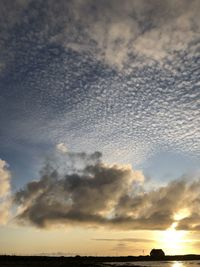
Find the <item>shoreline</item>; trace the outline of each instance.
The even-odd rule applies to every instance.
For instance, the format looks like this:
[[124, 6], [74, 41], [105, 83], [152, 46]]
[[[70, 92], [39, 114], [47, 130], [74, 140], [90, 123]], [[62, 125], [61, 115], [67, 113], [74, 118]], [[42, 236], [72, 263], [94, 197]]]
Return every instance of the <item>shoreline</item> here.
[[187, 254], [185, 255], [167, 255], [163, 257], [153, 257], [148, 255], [146, 256], [78, 256], [80, 255], [74, 256], [51, 256], [47, 255], [29, 256], [7, 255], [0, 255], [0, 263], [5, 260], [8, 261], [16, 260], [17, 261], [21, 261], [21, 260], [38, 262], [49, 261], [47, 262], [61, 261], [75, 263], [81, 262], [84, 263], [97, 262], [95, 263], [116, 262], [124, 262], [155, 261], [183, 261], [200, 260], [200, 255], [194, 254]]

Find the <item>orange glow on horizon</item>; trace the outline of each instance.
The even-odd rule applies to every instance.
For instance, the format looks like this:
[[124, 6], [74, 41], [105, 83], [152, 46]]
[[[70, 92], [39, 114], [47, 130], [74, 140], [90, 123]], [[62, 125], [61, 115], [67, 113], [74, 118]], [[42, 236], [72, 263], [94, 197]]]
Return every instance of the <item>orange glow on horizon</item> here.
[[158, 246], [159, 246], [164, 250], [165, 254], [170, 255], [179, 255], [186, 254], [195, 253], [193, 248], [194, 242], [193, 243], [194, 240], [189, 238], [189, 233], [188, 231], [180, 230], [176, 230], [176, 228], [178, 224], [178, 222], [174, 222], [169, 228], [164, 231], [159, 231], [156, 237]]

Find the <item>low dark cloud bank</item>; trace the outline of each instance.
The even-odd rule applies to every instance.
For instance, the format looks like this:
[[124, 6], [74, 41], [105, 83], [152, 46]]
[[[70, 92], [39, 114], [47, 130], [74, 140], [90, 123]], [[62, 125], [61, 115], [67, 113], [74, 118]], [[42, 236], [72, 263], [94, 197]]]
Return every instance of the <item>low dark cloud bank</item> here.
[[168, 228], [177, 220], [179, 229], [200, 230], [200, 196], [199, 192], [200, 186], [200, 182], [199, 177], [191, 183], [187, 177], [171, 182], [167, 185], [150, 191], [145, 191], [145, 183], [143, 174], [139, 171], [134, 171], [130, 165], [123, 165], [117, 164], [111, 165], [103, 163], [101, 159], [101, 153], [97, 152], [93, 154], [88, 155], [84, 153], [74, 154], [68, 153], [62, 156], [62, 161], [58, 158], [53, 161], [46, 164], [41, 172], [41, 177], [37, 180], [30, 182], [21, 190], [16, 193], [14, 197], [14, 202], [18, 207], [17, 219], [20, 224], [29, 223], [42, 228], [50, 227], [55, 224], [76, 225], [82, 225], [94, 227], [99, 226], [108, 226], [113, 228], [117, 228], [130, 230], [143, 229], [155, 230]]

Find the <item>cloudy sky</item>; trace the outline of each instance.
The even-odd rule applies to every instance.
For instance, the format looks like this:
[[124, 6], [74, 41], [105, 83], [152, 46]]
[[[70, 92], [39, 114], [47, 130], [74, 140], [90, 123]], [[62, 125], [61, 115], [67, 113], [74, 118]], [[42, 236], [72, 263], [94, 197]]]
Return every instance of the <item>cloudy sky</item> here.
[[152, 247], [161, 247], [168, 253], [199, 253], [200, 235], [200, 92], [200, 0], [58, 0], [0, 0], [0, 187], [0, 253], [35, 254], [44, 253], [100, 255], [129, 255], [148, 254]]

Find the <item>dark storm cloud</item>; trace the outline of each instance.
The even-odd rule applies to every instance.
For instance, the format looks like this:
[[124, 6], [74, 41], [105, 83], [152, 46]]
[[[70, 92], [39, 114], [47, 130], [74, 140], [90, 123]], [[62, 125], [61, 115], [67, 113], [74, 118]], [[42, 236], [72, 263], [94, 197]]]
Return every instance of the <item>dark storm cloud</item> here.
[[[20, 223], [29, 223], [43, 228], [58, 224], [73, 225], [82, 225], [94, 227], [100, 226], [130, 230], [142, 229], [155, 230], [167, 229], [177, 220], [179, 229], [184, 229], [197, 230], [199, 227], [199, 215], [198, 210], [200, 209], [199, 200], [200, 178], [197, 176], [195, 181], [189, 182], [188, 177], [183, 177], [182, 179], [171, 182], [167, 185], [151, 191], [145, 191], [144, 177], [141, 172], [135, 171], [128, 165], [110, 165], [103, 163], [100, 159], [101, 154], [97, 152], [90, 155], [83, 153], [77, 154], [77, 159], [83, 159], [81, 167], [72, 168], [67, 162], [71, 160], [71, 156], [69, 154], [66, 161], [67, 168], [59, 170], [49, 164], [42, 170], [40, 179], [29, 183], [21, 190], [16, 193], [14, 197], [14, 202], [18, 208], [17, 221]], [[61, 163], [54, 161], [55, 167]], [[73, 154], [74, 159], [76, 160], [76, 154]], [[183, 210], [188, 212], [183, 214]], [[136, 190], [139, 186], [140, 190]]]

